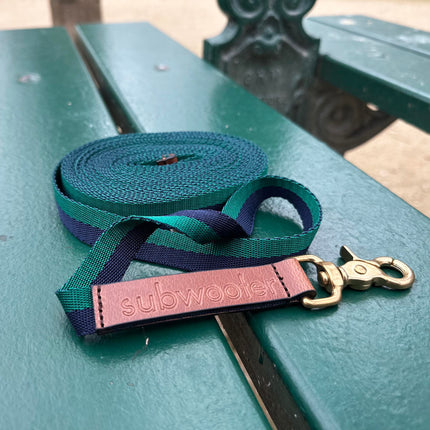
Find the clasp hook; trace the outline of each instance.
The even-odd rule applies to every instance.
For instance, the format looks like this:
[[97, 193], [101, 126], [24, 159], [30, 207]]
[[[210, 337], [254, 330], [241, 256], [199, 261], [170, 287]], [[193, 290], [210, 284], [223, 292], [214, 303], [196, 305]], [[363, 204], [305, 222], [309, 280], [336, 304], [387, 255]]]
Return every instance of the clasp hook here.
[[[347, 246], [342, 246], [340, 253], [341, 257], [346, 263], [339, 267], [332, 263], [324, 261], [318, 257], [311, 255], [306, 255], [294, 257], [300, 262], [311, 262], [317, 267], [319, 284], [327, 290], [331, 295], [326, 298], [317, 299], [303, 298], [302, 303], [304, 307], [312, 309], [319, 309], [338, 304], [342, 297], [342, 292], [345, 287], [349, 287], [356, 290], [365, 290], [373, 286], [384, 286], [393, 289], [406, 289], [411, 287], [415, 279], [414, 273], [410, 267], [401, 261], [388, 257], [378, 257], [372, 260], [366, 260], [358, 258]], [[383, 267], [393, 269], [401, 273], [402, 277], [398, 278], [387, 275], [382, 269]]]

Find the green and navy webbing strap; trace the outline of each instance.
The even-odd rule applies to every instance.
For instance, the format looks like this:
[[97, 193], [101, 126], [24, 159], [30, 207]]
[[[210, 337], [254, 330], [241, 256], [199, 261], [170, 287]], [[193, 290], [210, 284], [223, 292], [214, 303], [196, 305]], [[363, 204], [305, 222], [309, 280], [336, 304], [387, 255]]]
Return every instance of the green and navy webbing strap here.
[[[122, 135], [92, 142], [73, 151], [61, 161], [54, 174], [54, 190], [60, 218], [69, 231], [82, 241], [93, 246], [88, 256], [70, 279], [56, 294], [79, 336], [94, 333], [95, 326], [91, 286], [120, 281], [132, 260], [137, 259], [190, 271], [261, 265], [305, 252], [316, 233], [321, 221], [321, 210], [318, 200], [306, 187], [290, 179], [264, 175], [268, 169], [265, 154], [254, 144], [241, 138], [206, 132], [177, 132]], [[261, 202], [270, 197], [283, 197], [295, 207], [302, 221], [303, 229], [301, 233], [286, 237], [257, 238], [247, 237], [252, 233], [255, 214]], [[159, 166], [157, 162], [164, 154], [176, 154], [178, 162]]]

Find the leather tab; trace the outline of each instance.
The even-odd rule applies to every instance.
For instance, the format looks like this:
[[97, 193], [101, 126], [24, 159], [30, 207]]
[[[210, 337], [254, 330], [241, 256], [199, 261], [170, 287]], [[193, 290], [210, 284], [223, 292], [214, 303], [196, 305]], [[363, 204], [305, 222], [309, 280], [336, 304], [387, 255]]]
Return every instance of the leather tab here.
[[293, 258], [262, 266], [188, 273], [93, 286], [92, 291], [97, 332], [111, 331], [115, 329], [199, 316], [215, 314], [230, 311], [239, 311], [279, 306], [298, 301], [303, 296], [315, 296], [315, 290], [297, 260]]

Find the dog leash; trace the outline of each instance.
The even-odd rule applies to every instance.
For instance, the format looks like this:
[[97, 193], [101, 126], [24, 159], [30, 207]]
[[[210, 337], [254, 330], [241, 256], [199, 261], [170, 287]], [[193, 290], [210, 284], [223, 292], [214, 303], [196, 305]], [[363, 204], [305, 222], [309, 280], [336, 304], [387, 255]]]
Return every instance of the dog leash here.
[[[60, 217], [65, 226], [80, 240], [93, 246], [87, 257], [75, 273], [56, 294], [78, 335], [109, 332], [116, 329], [224, 312], [266, 308], [300, 302], [307, 308], [319, 308], [333, 305], [340, 301], [343, 288], [347, 286], [362, 290], [374, 285], [385, 285], [398, 289], [410, 288], [414, 280], [413, 271], [403, 263], [388, 257], [380, 257], [370, 261], [360, 259], [344, 246], [340, 252], [346, 263], [340, 268], [313, 255], [298, 255], [305, 253], [321, 223], [321, 208], [315, 196], [301, 184], [286, 178], [266, 176], [267, 164], [265, 155], [257, 146], [241, 138], [212, 133], [195, 132], [124, 135], [95, 141], [73, 151], [62, 160], [54, 174], [54, 189]], [[281, 197], [289, 201], [298, 212], [303, 226], [302, 232], [291, 236], [268, 238], [250, 238], [258, 205], [268, 197]], [[190, 271], [198, 272], [122, 282], [124, 274], [133, 258]], [[310, 262], [317, 266], [320, 284], [328, 290], [330, 297], [315, 300], [316, 292], [298, 262]], [[402, 278], [392, 278], [382, 271], [383, 266], [401, 271]]]
[[[263, 176], [267, 170], [267, 161], [264, 153], [253, 143], [241, 138], [206, 132], [177, 132], [122, 135], [92, 142], [73, 151], [64, 158], [54, 172], [53, 184], [60, 218], [68, 230], [80, 240], [93, 246], [88, 256], [74, 274], [56, 294], [78, 335], [92, 334], [96, 331], [92, 286], [119, 282], [133, 258], [190, 271], [195, 271], [263, 265], [306, 252], [321, 223], [321, 208], [317, 199], [306, 187], [292, 180], [273, 176]], [[270, 197], [280, 197], [289, 201], [297, 211], [303, 224], [303, 232], [290, 236], [266, 238], [249, 238], [253, 228], [256, 211], [261, 202]]]

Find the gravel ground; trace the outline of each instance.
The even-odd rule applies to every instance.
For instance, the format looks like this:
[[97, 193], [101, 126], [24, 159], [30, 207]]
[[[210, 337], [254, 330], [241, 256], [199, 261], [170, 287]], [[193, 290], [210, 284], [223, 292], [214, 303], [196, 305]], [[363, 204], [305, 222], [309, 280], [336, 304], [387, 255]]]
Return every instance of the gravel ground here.
[[[359, 147], [346, 153], [345, 158], [381, 183], [422, 212], [430, 217], [430, 135], [423, 132], [401, 121], [397, 121], [377, 136]], [[103, 20], [109, 22], [148, 21], [198, 55], [201, 55], [203, 39], [219, 34], [227, 21], [220, 11], [215, 0], [122, 0], [101, 0]], [[362, 14], [413, 27], [430, 32], [430, 1], [424, 0], [318, 0], [310, 15]], [[12, 2], [0, 0], [0, 29], [39, 27], [51, 26], [52, 22], [48, 0], [16, 0]]]

